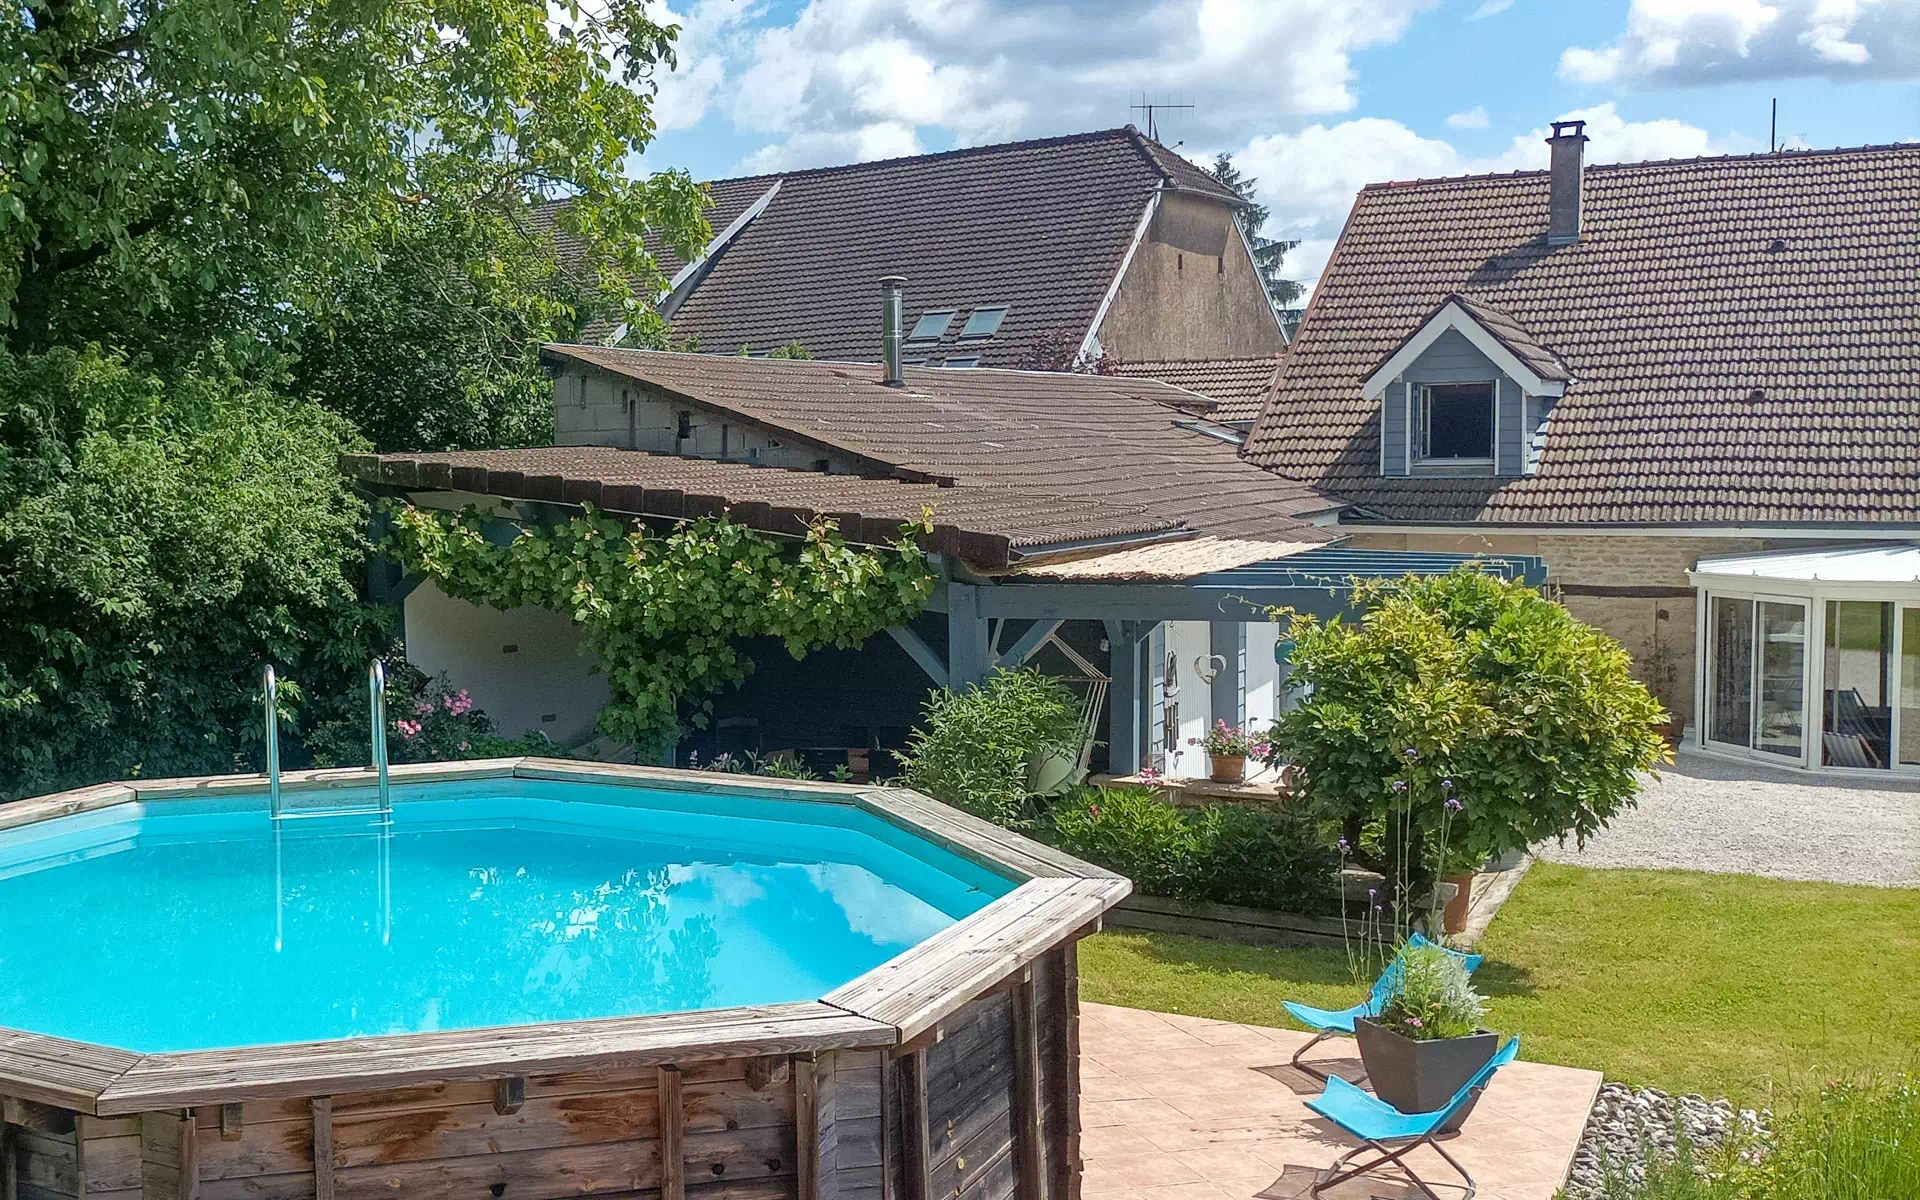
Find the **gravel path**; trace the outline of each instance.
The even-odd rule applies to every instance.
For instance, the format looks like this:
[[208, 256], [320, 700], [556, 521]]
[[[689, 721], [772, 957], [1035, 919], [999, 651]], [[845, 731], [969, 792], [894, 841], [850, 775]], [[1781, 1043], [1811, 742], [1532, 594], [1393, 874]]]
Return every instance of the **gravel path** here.
[[1802, 771], [1729, 761], [1682, 750], [1676, 765], [1644, 789], [1637, 809], [1621, 815], [1579, 852], [1573, 844], [1542, 843], [1535, 851], [1547, 860], [1596, 867], [1678, 868], [1846, 883], [1920, 887], [1920, 782], [1824, 777]]

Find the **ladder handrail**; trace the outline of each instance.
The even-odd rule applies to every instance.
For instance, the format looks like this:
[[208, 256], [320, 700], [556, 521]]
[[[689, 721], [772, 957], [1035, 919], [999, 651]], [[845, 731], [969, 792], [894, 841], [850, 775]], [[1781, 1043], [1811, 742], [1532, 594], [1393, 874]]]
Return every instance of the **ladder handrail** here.
[[263, 673], [263, 697], [266, 759], [269, 782], [269, 804], [271, 817], [277, 819], [281, 813], [281, 779], [277, 711], [277, 681], [274, 666], [266, 664]]
[[385, 699], [386, 683], [383, 665], [377, 658], [371, 664], [369, 670], [369, 703], [373, 767], [377, 770], [379, 809], [384, 816], [391, 817], [392, 811], [389, 782]]

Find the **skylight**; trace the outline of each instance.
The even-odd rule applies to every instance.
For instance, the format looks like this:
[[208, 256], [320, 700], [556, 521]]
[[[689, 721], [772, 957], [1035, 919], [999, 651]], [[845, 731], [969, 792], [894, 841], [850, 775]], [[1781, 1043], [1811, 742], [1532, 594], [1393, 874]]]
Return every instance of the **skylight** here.
[[984, 337], [996, 334], [1008, 310], [1006, 306], [974, 308], [962, 332], [961, 337]]
[[979, 362], [978, 357], [950, 357], [945, 359], [942, 365], [948, 368], [971, 368], [977, 366]]
[[922, 313], [909, 336], [910, 340], [938, 339], [944, 335], [952, 319], [956, 315], [956, 310], [936, 310]]

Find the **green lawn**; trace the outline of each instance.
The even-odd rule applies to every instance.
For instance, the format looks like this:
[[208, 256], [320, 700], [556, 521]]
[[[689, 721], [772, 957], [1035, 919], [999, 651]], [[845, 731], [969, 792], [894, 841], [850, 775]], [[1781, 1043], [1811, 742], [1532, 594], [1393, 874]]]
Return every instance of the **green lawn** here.
[[[1475, 981], [1489, 998], [1492, 1027], [1523, 1034], [1526, 1058], [1601, 1069], [1612, 1080], [1758, 1100], [1772, 1081], [1786, 1084], [1853, 1073], [1911, 1070], [1920, 1065], [1920, 890], [1888, 890], [1684, 872], [1601, 870], [1537, 863], [1498, 916], [1481, 948], [1489, 957]], [[1122, 931], [1101, 934], [1082, 945], [1083, 997], [1089, 1000], [1284, 1026], [1283, 998], [1338, 1008], [1359, 1000], [1341, 950], [1271, 950], [1200, 939]]]

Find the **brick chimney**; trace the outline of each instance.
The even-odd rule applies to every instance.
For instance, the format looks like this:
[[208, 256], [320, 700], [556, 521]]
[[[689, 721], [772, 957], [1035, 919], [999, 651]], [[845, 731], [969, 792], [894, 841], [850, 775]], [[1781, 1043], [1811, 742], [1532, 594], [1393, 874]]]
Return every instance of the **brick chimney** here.
[[902, 352], [904, 339], [903, 316], [903, 294], [907, 281], [903, 276], [887, 276], [880, 280], [883, 314], [883, 357], [885, 384], [891, 387], [904, 387]]
[[1547, 243], [1553, 246], [1570, 244], [1578, 240], [1581, 232], [1584, 147], [1588, 140], [1584, 133], [1584, 120], [1554, 121], [1551, 136], [1546, 140], [1550, 150], [1550, 216]]

